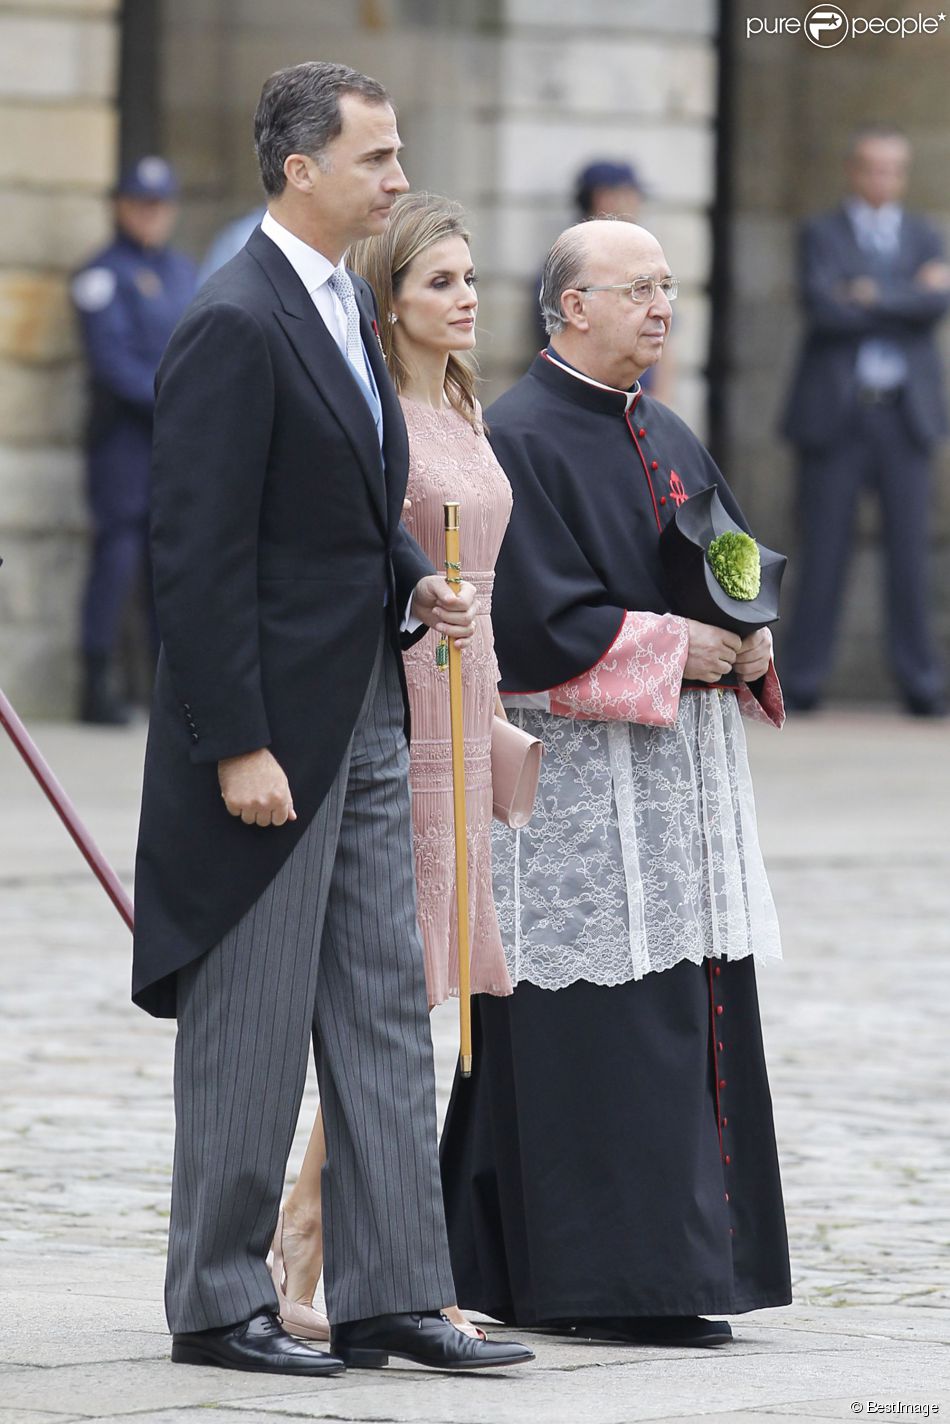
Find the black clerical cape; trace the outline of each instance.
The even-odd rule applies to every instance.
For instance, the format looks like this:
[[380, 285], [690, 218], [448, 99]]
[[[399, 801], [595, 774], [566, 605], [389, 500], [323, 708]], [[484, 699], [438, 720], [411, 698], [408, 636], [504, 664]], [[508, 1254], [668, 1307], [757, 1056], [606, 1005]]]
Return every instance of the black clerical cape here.
[[627, 610], [672, 613], [659, 554], [659, 533], [688, 496], [714, 484], [730, 516], [747, 528], [736, 501], [711, 456], [678, 416], [645, 393], [632, 396], [587, 384], [542, 354], [514, 387], [494, 403], [487, 414], [490, 441], [512, 484], [516, 507], [497, 564], [492, 616], [504, 692], [544, 691], [582, 674], [598, 662], [617, 636]]

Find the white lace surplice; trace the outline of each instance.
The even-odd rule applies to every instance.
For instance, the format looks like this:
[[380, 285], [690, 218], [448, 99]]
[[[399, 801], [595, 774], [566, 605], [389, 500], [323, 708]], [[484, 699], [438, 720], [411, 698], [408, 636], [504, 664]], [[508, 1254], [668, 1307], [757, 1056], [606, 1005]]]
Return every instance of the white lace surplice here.
[[495, 825], [493, 837], [494, 891], [509, 973], [514, 984], [526, 980], [546, 989], [560, 989], [579, 980], [613, 986], [688, 960], [698, 963], [708, 956], [781, 958], [779, 928], [757, 837], [754, 802], [742, 720], [742, 712], [781, 724], [782, 708], [775, 671], [770, 668], [760, 702], [748, 691], [680, 690], [687, 645], [685, 621], [667, 614], [629, 613], [612, 648], [590, 672], [546, 694], [505, 698], [511, 719], [543, 740], [545, 749], [535, 813], [530, 826], [516, 833]]

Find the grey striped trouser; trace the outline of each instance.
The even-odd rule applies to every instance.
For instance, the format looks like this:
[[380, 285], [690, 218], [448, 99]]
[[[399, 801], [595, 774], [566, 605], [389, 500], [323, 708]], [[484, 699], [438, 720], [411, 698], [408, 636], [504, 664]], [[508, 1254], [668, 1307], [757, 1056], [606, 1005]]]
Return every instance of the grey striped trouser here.
[[327, 1310], [334, 1323], [392, 1312], [436, 1310], [454, 1300], [437, 1159], [434, 1074], [421, 943], [417, 926], [403, 711], [395, 654], [383, 639], [350, 745], [325, 802], [282, 868], [255, 904], [217, 945], [178, 975], [179, 1021], [175, 1063], [176, 1137], [165, 1307], [172, 1332], [233, 1324], [277, 1303], [265, 1260], [276, 1223], [285, 1168], [301, 1104], [311, 1032], [329, 1150], [322, 1191]]

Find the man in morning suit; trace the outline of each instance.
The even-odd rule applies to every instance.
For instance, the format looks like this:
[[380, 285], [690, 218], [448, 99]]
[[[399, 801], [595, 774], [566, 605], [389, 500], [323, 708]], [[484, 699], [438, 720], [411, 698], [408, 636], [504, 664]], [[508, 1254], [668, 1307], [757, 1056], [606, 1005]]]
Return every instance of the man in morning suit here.
[[[444, 1320], [439, 1308], [454, 1297], [438, 1175], [432, 1053], [414, 895], [400, 635], [429, 626], [466, 640], [474, 622], [474, 590], [454, 595], [398, 524], [407, 478], [407, 434], [375, 335], [371, 294], [342, 264], [349, 243], [385, 229], [394, 197], [406, 189], [395, 116], [383, 86], [343, 66], [310, 62], [276, 73], [263, 86], [254, 132], [269, 212], [245, 249], [207, 282], [173, 335], [159, 372], [153, 461], [152, 546], [161, 653], [147, 754], [138, 858], [133, 998], [150, 1013], [178, 1018], [175, 1072], [176, 1138], [166, 1295], [175, 1361], [308, 1376], [386, 1364], [390, 1353], [446, 1369], [494, 1366], [532, 1358], [524, 1348], [468, 1339]], [[324, 1186], [327, 1300], [333, 1331], [329, 1356], [292, 1339], [281, 1327], [265, 1258], [277, 1218], [283, 1174], [301, 1099], [312, 1035], [329, 1151]]]
[[945, 680], [935, 639], [928, 573], [932, 493], [931, 451], [947, 429], [941, 370], [935, 340], [936, 327], [950, 305], [950, 268], [944, 260], [940, 236], [931, 225], [902, 207], [911, 153], [906, 137], [892, 128], [871, 125], [854, 135], [846, 167], [851, 194], [838, 209], [806, 222], [801, 237], [801, 296], [806, 318], [805, 340], [785, 417], [784, 433], [799, 451], [801, 537], [796, 600], [781, 659], [787, 706], [808, 711], [819, 703], [831, 666], [833, 645], [861, 489], [870, 484], [878, 498], [885, 565], [889, 647], [894, 673], [909, 713], [934, 717], [945, 712]]

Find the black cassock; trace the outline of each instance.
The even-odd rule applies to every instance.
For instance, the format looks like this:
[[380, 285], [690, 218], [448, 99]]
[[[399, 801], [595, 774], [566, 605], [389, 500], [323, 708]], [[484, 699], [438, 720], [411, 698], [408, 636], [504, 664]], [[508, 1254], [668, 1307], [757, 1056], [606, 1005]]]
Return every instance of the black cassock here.
[[[457, 1077], [442, 1139], [443, 1190], [459, 1305], [523, 1325], [617, 1317], [735, 1313], [788, 1303], [791, 1298], [786, 1230], [752, 958], [720, 958], [676, 965], [612, 987], [581, 981], [551, 991], [522, 979], [509, 999], [480, 995], [473, 1000], [474, 1068], [470, 1080]], [[504, 693], [548, 690], [589, 670], [613, 643], [627, 610], [670, 613], [657, 549], [658, 533], [682, 499], [715, 482], [732, 517], [743, 518], [712, 459], [678, 417], [645, 395], [636, 399], [588, 385], [541, 355], [524, 378], [486, 413], [491, 441], [513, 487], [515, 512], [496, 568], [493, 620]]]

